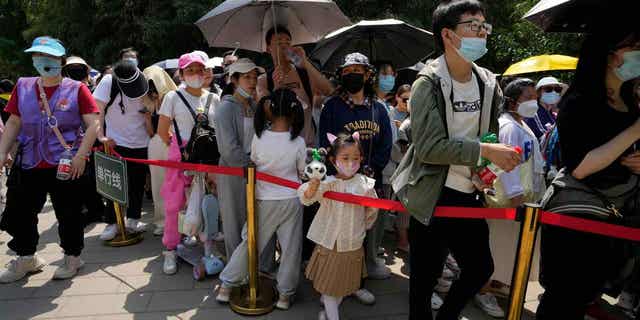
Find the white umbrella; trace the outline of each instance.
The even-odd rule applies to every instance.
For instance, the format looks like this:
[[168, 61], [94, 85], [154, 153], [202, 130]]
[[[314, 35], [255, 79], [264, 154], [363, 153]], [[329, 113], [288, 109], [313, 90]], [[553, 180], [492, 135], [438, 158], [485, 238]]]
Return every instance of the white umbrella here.
[[317, 45], [311, 55], [312, 59], [319, 61], [325, 70], [333, 70], [342, 64], [344, 57], [350, 52], [359, 52], [368, 56], [371, 61], [391, 61], [397, 69], [412, 66], [430, 55], [434, 50], [433, 33], [416, 27], [399, 20], [391, 19], [369, 21], [365, 20], [351, 26], [339, 29], [325, 36]]
[[178, 67], [178, 63], [179, 59], [167, 59], [162, 61], [161, 61], [154, 64], [154, 65], [164, 69], [177, 69]]
[[253, 51], [261, 52], [266, 50], [265, 35], [267, 31], [277, 25], [285, 26], [292, 34], [292, 44], [298, 44], [315, 42], [331, 31], [351, 24], [350, 20], [346, 17], [334, 2], [330, 0], [227, 0], [199, 19], [196, 23], [205, 36], [210, 46], [215, 47], [240, 48]]

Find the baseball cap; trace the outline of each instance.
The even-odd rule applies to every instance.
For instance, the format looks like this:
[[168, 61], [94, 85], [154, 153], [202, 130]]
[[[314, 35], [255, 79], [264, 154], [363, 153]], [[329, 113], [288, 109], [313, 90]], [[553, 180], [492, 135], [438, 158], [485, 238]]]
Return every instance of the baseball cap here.
[[42, 36], [34, 39], [30, 48], [27, 49], [23, 52], [28, 53], [42, 53], [57, 57], [61, 57], [65, 55], [66, 51], [64, 47], [60, 41], [56, 39], [52, 38], [48, 36]]
[[563, 89], [567, 87], [567, 85], [563, 83], [560, 82], [557, 78], [550, 76], [540, 79], [536, 85], [536, 90], [549, 85], [557, 85], [563, 87]]
[[180, 57], [178, 63], [179, 69], [184, 69], [188, 67], [190, 65], [194, 63], [198, 63], [204, 66], [205, 66], [206, 62], [206, 61], [202, 55], [194, 52], [190, 52], [192, 53], [186, 53], [181, 56]]
[[353, 65], [359, 65], [370, 66], [370, 65], [368, 57], [360, 53], [356, 52], [357, 53], [352, 53], [345, 56], [344, 64], [339, 67], [342, 68]]
[[256, 65], [254, 62], [247, 58], [242, 58], [238, 60], [234, 63], [230, 65], [229, 64], [228, 71], [229, 75], [232, 75], [236, 73], [247, 73], [253, 70], [257, 70], [259, 74], [265, 73], [265, 69]]

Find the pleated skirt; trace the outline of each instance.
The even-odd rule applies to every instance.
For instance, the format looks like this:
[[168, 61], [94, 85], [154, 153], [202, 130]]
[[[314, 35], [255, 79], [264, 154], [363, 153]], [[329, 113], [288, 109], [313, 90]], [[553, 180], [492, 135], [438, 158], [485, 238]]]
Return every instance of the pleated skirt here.
[[306, 277], [313, 282], [313, 286], [315, 290], [322, 294], [338, 297], [342, 297], [350, 295], [360, 289], [361, 283], [361, 279], [367, 276], [364, 260], [364, 250], [362, 247], [354, 251], [342, 252], [338, 252], [336, 248], [330, 250], [320, 245], [316, 245], [311, 258], [305, 272]]

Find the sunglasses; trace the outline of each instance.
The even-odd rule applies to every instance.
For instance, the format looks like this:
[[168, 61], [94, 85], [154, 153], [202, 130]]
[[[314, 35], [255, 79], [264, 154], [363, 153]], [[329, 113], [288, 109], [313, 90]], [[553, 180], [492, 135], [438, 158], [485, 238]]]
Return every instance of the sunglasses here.
[[544, 92], [549, 93], [553, 91], [558, 92], [556, 93], [561, 93], [563, 89], [562, 87], [558, 86], [554, 86], [550, 87], [547, 87], [543, 88]]

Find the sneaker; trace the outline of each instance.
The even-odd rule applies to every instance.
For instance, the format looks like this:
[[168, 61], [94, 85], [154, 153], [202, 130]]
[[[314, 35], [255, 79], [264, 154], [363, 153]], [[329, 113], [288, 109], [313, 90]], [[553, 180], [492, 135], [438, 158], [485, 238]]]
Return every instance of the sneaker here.
[[215, 241], [220, 242], [224, 241], [224, 236], [223, 232], [218, 232], [214, 238]]
[[487, 315], [498, 318], [504, 318], [505, 314], [501, 307], [498, 304], [495, 296], [490, 293], [484, 293], [482, 294], [476, 294], [474, 299], [477, 306], [483, 310]]
[[325, 311], [323, 310], [319, 312], [318, 316], [318, 320], [327, 320], [327, 316]]
[[227, 288], [221, 285], [218, 291], [218, 293], [216, 297], [216, 301], [217, 301], [220, 303], [228, 303], [230, 299], [230, 295], [232, 291], [232, 288]]
[[622, 291], [620, 295], [616, 304], [616, 306], [626, 311], [633, 310], [634, 306], [634, 295], [631, 293], [626, 291]]
[[446, 259], [445, 264], [449, 270], [450, 270], [455, 273], [453, 274], [459, 275], [461, 271], [461, 270], [456, 261], [451, 254], [449, 254]]
[[116, 236], [118, 233], [118, 226], [115, 224], [110, 224], [106, 226], [104, 230], [100, 236], [100, 240], [107, 241], [113, 240]]
[[375, 266], [371, 266], [367, 265], [367, 274], [369, 279], [376, 280], [381, 280], [388, 279], [391, 275], [391, 270], [385, 264], [385, 263], [384, 259], [378, 258], [376, 258], [376, 264]]
[[38, 272], [45, 266], [46, 262], [41, 258], [36, 255], [31, 256], [21, 256], [11, 261], [6, 265], [6, 269], [0, 273], [0, 283], [9, 283], [17, 281], [23, 278], [29, 274], [36, 273]]
[[444, 279], [448, 280], [452, 280], [456, 278], [456, 276], [454, 272], [452, 271], [445, 265], [444, 269], [443, 267], [443, 272], [441, 277]]
[[378, 256], [380, 256], [384, 255], [385, 251], [386, 250], [382, 247], [378, 247], [377, 252], [376, 252]]
[[164, 226], [158, 225], [157, 224], [153, 232], [154, 237], [155, 236], [163, 236], [164, 230]]
[[444, 302], [442, 298], [437, 294], [435, 292], [432, 294], [431, 301], [431, 308], [436, 311], [440, 309], [442, 306]]
[[436, 285], [434, 289], [438, 292], [441, 293], [448, 293], [451, 287], [453, 282], [450, 280], [445, 279], [441, 277], [441, 278], [438, 279], [438, 283]]
[[371, 305], [375, 304], [376, 300], [374, 295], [369, 291], [367, 289], [361, 288], [351, 295], [356, 298], [361, 304], [366, 305]]
[[78, 272], [78, 270], [84, 266], [84, 261], [81, 260], [80, 257], [65, 255], [64, 262], [62, 266], [58, 267], [54, 273], [53, 279], [58, 280], [69, 279], [75, 276]]
[[290, 307], [290, 296], [288, 296], [280, 295], [275, 307], [278, 309], [283, 310], [288, 310]]
[[132, 219], [128, 218], [125, 224], [125, 225], [127, 229], [128, 230], [134, 233], [138, 233], [143, 232], [146, 230], [146, 224], [138, 220], [140, 219]]
[[175, 250], [171, 250], [169, 251], [164, 251], [163, 254], [164, 257], [163, 272], [168, 275], [172, 275], [176, 273], [177, 271], [177, 255]]

